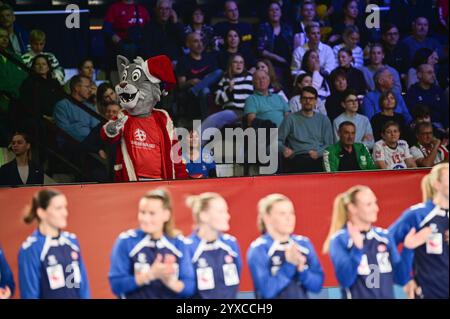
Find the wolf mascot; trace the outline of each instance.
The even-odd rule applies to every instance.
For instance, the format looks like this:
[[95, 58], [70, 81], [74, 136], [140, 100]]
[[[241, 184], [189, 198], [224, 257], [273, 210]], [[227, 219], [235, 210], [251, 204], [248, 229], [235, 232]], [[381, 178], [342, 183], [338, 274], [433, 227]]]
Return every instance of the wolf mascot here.
[[159, 56], [151, 58], [146, 61], [139, 57], [131, 63], [124, 56], [117, 56], [117, 63], [121, 82], [115, 88], [123, 110], [117, 118], [105, 124], [101, 131], [102, 139], [111, 143], [120, 142], [117, 148], [116, 164], [114, 168], [116, 181], [134, 181], [154, 179], [165, 179], [188, 178], [185, 165], [182, 163], [180, 153], [174, 154], [172, 146], [177, 143], [172, 121], [167, 112], [154, 108], [164, 94], [175, 86], [176, 82], [170, 59], [166, 56]]

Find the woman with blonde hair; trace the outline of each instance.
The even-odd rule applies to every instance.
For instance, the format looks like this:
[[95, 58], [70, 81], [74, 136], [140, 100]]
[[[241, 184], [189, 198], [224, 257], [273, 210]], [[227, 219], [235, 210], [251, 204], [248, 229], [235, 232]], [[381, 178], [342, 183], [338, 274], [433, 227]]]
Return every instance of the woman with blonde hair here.
[[229, 224], [230, 216], [227, 203], [221, 195], [216, 193], [207, 192], [194, 196], [189, 196], [186, 202], [187, 206], [192, 210], [195, 228], [191, 236], [188, 246], [190, 253], [192, 263], [194, 266], [197, 282], [197, 290], [193, 298], [208, 299], [233, 299], [237, 297], [239, 287], [242, 264], [240, 249], [236, 238], [226, 233], [230, 229]]
[[63, 231], [67, 226], [68, 211], [67, 206], [67, 200], [64, 194], [56, 190], [50, 189], [43, 189], [33, 196], [31, 205], [24, 219], [25, 224], [30, 224], [37, 220], [38, 225], [36, 230], [25, 240], [21, 247], [18, 260], [19, 268], [19, 285], [22, 299], [85, 299], [90, 298], [89, 285], [85, 267], [81, 256], [79, 242], [74, 234]]
[[156, 189], [147, 193], [139, 200], [138, 215], [139, 228], [129, 230], [120, 234], [113, 248], [109, 276], [110, 285], [115, 295], [121, 298], [134, 299], [171, 299], [188, 297], [193, 294], [195, 287], [193, 268], [190, 260], [189, 253], [185, 244], [185, 240], [174, 227], [174, 220], [170, 195], [164, 189]]
[[256, 297], [266, 299], [303, 299], [308, 298], [308, 292], [318, 293], [322, 287], [324, 274], [312, 244], [308, 238], [293, 234], [295, 227], [296, 219], [294, 205], [289, 198], [281, 194], [271, 194], [261, 199], [258, 203], [258, 215], [257, 222], [262, 235], [253, 242], [247, 254], [247, 260], [254, 284]]
[[379, 209], [376, 196], [368, 186], [355, 186], [335, 198], [331, 224], [328, 236], [323, 247], [323, 253], [329, 253], [334, 267], [336, 276], [341, 287], [343, 298], [350, 299], [394, 299], [394, 283], [403, 285], [407, 282], [408, 272], [408, 260], [413, 253], [412, 249], [422, 245], [429, 233], [427, 230], [416, 233], [413, 229], [407, 233], [404, 244], [405, 249], [400, 257], [395, 243], [387, 230], [373, 226], [377, 219]]
[[410, 230], [428, 229], [430, 233], [425, 243], [414, 250], [414, 258], [411, 257], [410, 265], [413, 275], [408, 283], [404, 288], [409, 298], [416, 298], [449, 299], [449, 163], [443, 163], [434, 166], [430, 173], [423, 178], [421, 183], [424, 202], [415, 205], [407, 209], [402, 215], [389, 229], [394, 239], [396, 244], [406, 241], [405, 236]]

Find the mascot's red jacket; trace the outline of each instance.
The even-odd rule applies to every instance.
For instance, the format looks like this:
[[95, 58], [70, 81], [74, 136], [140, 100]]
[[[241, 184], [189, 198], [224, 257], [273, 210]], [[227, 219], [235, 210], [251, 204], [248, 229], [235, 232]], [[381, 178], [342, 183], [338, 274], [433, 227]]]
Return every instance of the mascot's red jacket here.
[[115, 180], [119, 182], [144, 180], [149, 179], [169, 179], [188, 178], [186, 167], [182, 160], [181, 149], [172, 147], [178, 142], [175, 135], [173, 123], [169, 115], [166, 111], [152, 108], [160, 99], [161, 94], [160, 84], [164, 83], [168, 89], [174, 86], [175, 78], [170, 60], [165, 56], [160, 56], [144, 61], [138, 57], [131, 65], [125, 57], [118, 56], [118, 64], [119, 74], [122, 74], [121, 82], [115, 87], [123, 110], [118, 117], [104, 125], [100, 133], [103, 140], [112, 143], [120, 142], [117, 145], [116, 163], [114, 167], [115, 173]]

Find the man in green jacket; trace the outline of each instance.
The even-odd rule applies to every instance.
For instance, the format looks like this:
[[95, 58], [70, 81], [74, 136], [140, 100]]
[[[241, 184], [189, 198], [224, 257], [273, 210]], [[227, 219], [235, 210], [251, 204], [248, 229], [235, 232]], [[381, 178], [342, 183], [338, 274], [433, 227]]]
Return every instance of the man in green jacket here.
[[27, 77], [27, 73], [21, 69], [4, 55], [1, 52], [6, 51], [16, 58], [20, 62], [21, 58], [8, 50], [9, 42], [8, 33], [6, 29], [0, 27], [0, 148], [8, 145], [11, 136], [8, 136], [12, 133], [10, 113], [11, 109], [11, 100], [19, 98], [19, 90], [23, 80]]
[[346, 121], [340, 124], [338, 132], [339, 136], [339, 141], [335, 144], [329, 146], [325, 150], [323, 158], [324, 168], [326, 172], [346, 171], [367, 170], [372, 170], [376, 169], [373, 159], [365, 145], [361, 143], [355, 143], [356, 127], [351, 121]]

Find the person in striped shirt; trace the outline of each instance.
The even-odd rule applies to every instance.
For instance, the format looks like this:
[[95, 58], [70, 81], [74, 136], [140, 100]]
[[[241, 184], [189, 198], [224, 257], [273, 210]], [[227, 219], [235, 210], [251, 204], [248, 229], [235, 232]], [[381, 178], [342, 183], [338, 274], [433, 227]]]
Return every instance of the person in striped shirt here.
[[224, 75], [218, 84], [218, 88], [215, 94], [215, 103], [223, 108], [223, 110], [208, 117], [202, 124], [203, 130], [213, 127], [220, 129], [226, 125], [230, 125], [242, 121], [243, 113], [246, 99], [251, 95], [252, 95], [254, 90], [252, 82], [252, 75], [247, 71], [244, 56], [238, 53], [232, 55], [229, 60], [226, 71]]
[[46, 35], [42, 30], [35, 29], [30, 32], [30, 40], [29, 51], [22, 55], [22, 60], [28, 67], [32, 67], [33, 60], [36, 56], [41, 54], [45, 55], [48, 59], [51, 65], [52, 72], [52, 76], [62, 85], [64, 84], [65, 76], [64, 70], [60, 64], [58, 60], [53, 53], [48, 52], [44, 52], [44, 48], [46, 43]]
[[351, 50], [353, 58], [352, 66], [358, 69], [362, 68], [364, 65], [364, 52], [362, 48], [358, 44], [360, 40], [360, 34], [359, 30], [357, 26], [348, 26], [344, 31], [342, 36], [343, 38], [343, 43], [337, 45], [333, 47], [333, 51], [336, 57], [336, 63], [339, 64], [338, 53], [343, 48], [347, 48]]

